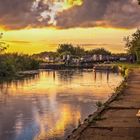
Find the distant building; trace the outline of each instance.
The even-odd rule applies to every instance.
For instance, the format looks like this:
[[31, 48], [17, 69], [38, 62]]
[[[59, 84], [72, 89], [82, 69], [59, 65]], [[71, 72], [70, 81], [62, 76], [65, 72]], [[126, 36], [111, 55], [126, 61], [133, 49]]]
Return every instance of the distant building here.
[[127, 61], [127, 58], [125, 57], [120, 57], [119, 60], [122, 61]]

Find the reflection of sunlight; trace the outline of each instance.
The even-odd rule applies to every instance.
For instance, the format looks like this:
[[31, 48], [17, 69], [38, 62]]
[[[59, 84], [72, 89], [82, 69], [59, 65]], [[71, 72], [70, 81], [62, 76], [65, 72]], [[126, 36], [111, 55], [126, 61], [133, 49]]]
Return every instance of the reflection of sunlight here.
[[15, 124], [16, 135], [17, 134], [18, 136], [21, 132], [22, 134], [23, 124], [22, 115], [21, 113]]
[[[115, 87], [121, 82], [122, 78], [121, 76], [113, 73], [99, 72], [95, 73], [92, 71], [70, 70], [62, 70], [58, 71], [42, 71], [36, 76], [32, 78], [27, 78], [23, 80], [12, 81], [10, 82], [5, 82], [2, 84], [0, 84], [0, 107], [0, 111], [4, 114], [10, 114], [8, 110], [9, 108], [12, 109], [11, 114], [13, 112], [20, 111], [14, 116], [13, 114], [13, 119], [10, 120], [14, 125], [16, 131], [12, 134], [25, 140], [25, 135], [34, 138], [34, 140], [46, 140], [50, 138], [61, 138], [72, 130], [73, 127], [77, 125], [79, 120], [84, 120], [85, 116], [86, 117], [96, 109], [95, 102], [99, 100], [104, 102], [112, 92], [114, 87]], [[3, 117], [2, 119], [5, 121], [8, 119]], [[31, 127], [34, 131], [32, 133]], [[0, 120], [1, 121], [1, 116]]]
[[61, 93], [65, 91], [67, 91], [67, 93], [73, 93], [77, 95], [85, 94], [90, 93], [92, 92], [94, 95], [101, 96], [105, 96], [101, 93], [107, 94], [111, 92], [110, 91], [112, 92], [116, 85], [120, 84], [119, 83], [122, 79], [122, 77], [111, 73], [110, 74], [99, 72], [96, 73], [92, 72], [84, 72], [84, 74], [81, 72], [69, 71], [63, 72], [65, 71], [48, 71], [46, 72], [41, 72], [38, 77], [36, 77], [33, 79], [28, 79], [20, 81], [16, 81], [9, 83], [1, 84], [0, 87], [1, 85], [0, 89], [1, 93], [5, 93], [11, 95], [11, 96], [16, 95], [14, 96], [20, 95], [29, 96], [34, 94], [37, 95], [46, 95], [51, 96], [49, 97], [55, 96], [56, 93]]
[[[76, 121], [78, 121], [74, 123], [77, 123], [80, 118], [81, 118], [80, 111], [73, 112], [73, 111], [70, 107], [69, 105], [64, 105], [60, 107], [58, 113], [59, 111], [59, 117], [56, 122], [55, 122], [53, 117], [49, 116], [49, 117], [46, 115], [42, 117], [38, 114], [36, 115], [36, 119], [40, 126], [40, 133], [36, 136], [35, 140], [43, 140], [47, 138], [48, 137], [50, 138], [57, 135], [62, 136], [64, 136], [65, 131], [66, 127], [67, 126], [73, 122]], [[46, 127], [50, 128], [51, 129], [47, 131]]]

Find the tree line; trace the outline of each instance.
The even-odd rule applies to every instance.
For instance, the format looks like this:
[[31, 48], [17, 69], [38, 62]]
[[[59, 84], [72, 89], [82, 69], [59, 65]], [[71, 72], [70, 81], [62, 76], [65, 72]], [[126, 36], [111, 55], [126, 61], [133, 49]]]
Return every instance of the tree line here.
[[49, 56], [54, 58], [61, 57], [65, 55], [71, 55], [69, 56], [79, 57], [79, 58], [84, 56], [87, 55], [95, 55], [93, 54], [100, 55], [98, 54], [103, 55], [111, 55], [111, 52], [107, 50], [104, 48], [98, 48], [89, 50], [85, 50], [85, 49], [77, 45], [69, 44], [59, 44], [57, 50], [54, 52], [42, 52], [38, 54], [36, 54], [32, 55], [36, 58], [45, 58], [45, 56]]

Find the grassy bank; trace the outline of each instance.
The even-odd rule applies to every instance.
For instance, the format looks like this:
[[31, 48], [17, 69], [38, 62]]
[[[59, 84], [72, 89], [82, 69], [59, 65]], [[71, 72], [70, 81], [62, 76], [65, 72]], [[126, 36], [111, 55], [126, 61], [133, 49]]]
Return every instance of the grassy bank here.
[[140, 68], [140, 64], [136, 63], [132, 63], [122, 62], [114, 62], [113, 65], [124, 67], [129, 68], [127, 69], [136, 68]]

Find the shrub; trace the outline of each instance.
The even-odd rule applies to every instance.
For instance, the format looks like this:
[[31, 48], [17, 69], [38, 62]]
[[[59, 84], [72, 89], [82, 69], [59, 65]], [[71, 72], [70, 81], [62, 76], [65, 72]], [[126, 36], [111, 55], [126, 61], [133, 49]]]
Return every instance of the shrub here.
[[30, 70], [34, 70], [39, 68], [39, 62], [30, 56], [21, 54], [13, 53], [15, 54], [1, 54], [0, 57], [0, 76], [2, 77], [15, 75], [18, 71]]

